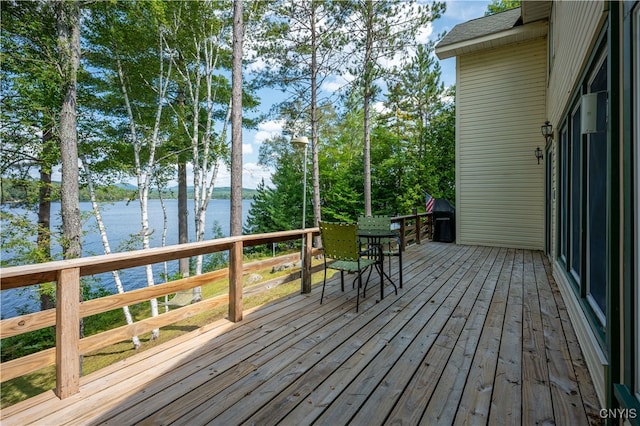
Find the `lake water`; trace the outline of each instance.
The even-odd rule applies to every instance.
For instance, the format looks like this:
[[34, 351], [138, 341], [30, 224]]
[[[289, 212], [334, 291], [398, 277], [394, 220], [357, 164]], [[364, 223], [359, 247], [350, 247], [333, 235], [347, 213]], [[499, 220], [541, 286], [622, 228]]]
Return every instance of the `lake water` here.
[[[122, 246], [135, 234], [139, 234], [141, 227], [139, 202], [101, 203], [101, 212], [112, 252], [127, 251]], [[35, 291], [33, 286], [26, 290], [20, 289], [0, 291], [0, 315], [4, 318], [16, 316], [19, 310], [34, 311], [40, 308], [34, 297]], [[218, 227], [223, 236], [228, 236], [230, 227], [230, 200], [212, 200], [207, 210], [205, 238], [210, 239], [214, 237], [214, 226]], [[83, 256], [104, 254], [102, 243], [97, 227], [95, 217], [91, 214], [83, 223]], [[151, 247], [161, 247], [164, 218], [160, 200], [149, 200], [149, 226], [153, 232], [151, 236]], [[168, 229], [166, 237], [166, 245], [177, 244], [178, 239], [177, 222], [177, 200], [164, 200], [167, 213]], [[128, 269], [122, 272], [121, 277], [126, 291], [146, 286], [145, 269], [141, 267]], [[111, 273], [96, 275], [96, 282], [92, 285], [98, 286], [112, 293], [116, 292], [115, 285]], [[60, 225], [60, 203], [52, 203], [52, 230]], [[193, 200], [189, 200], [189, 225], [190, 241], [194, 241]], [[242, 212], [244, 225], [246, 221], [252, 200], [243, 200]], [[163, 270], [162, 265], [153, 265], [157, 283], [163, 282], [160, 277]], [[90, 202], [84, 202], [79, 204], [83, 213], [93, 213]], [[177, 270], [177, 261], [169, 262], [169, 273]], [[2, 210], [18, 212], [22, 210], [2, 206]], [[10, 254], [1, 248], [0, 253], [5, 260]], [[31, 217], [36, 223], [36, 214]], [[135, 249], [142, 248], [139, 244]]]

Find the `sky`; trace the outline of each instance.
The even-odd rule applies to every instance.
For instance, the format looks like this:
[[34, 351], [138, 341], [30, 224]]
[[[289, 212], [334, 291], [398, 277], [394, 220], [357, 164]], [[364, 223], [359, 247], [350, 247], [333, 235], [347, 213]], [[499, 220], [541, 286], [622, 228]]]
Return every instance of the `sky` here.
[[[254, 189], [263, 179], [268, 187], [271, 183], [271, 170], [264, 168], [258, 164], [258, 156], [261, 143], [272, 137], [281, 135], [282, 129], [282, 123], [275, 121], [267, 121], [258, 124], [257, 129], [249, 129], [243, 128], [243, 187]], [[484, 16], [486, 9], [491, 0], [457, 0], [455, 1], [446, 1], [446, 11], [443, 16], [432, 23], [422, 31], [421, 38], [425, 40], [437, 40], [437, 36], [444, 31], [449, 31], [457, 24]], [[441, 78], [446, 87], [455, 84], [456, 75], [455, 66], [455, 57], [440, 61], [442, 74]], [[261, 100], [261, 111], [267, 112], [274, 103], [282, 99], [279, 91], [272, 89], [263, 89], [257, 93]], [[225, 166], [221, 164], [216, 181], [215, 187], [230, 187], [230, 173]], [[188, 166], [188, 182], [192, 182], [193, 177], [191, 168]], [[53, 176], [53, 180], [60, 180], [60, 172], [56, 171]], [[341, 81], [333, 81], [328, 84], [339, 85]], [[170, 186], [177, 185], [177, 182], [169, 182]], [[331, 91], [332, 87], [326, 86], [325, 90]], [[417, 0], [421, 2], [431, 2], [424, 0]]]
[[[262, 179], [269, 186], [271, 171], [258, 165], [258, 155], [261, 143], [271, 137], [281, 135], [282, 125], [276, 121], [260, 122], [257, 129], [243, 129], [243, 188], [256, 188]], [[461, 0], [457, 1], [446, 1], [447, 9], [444, 15], [439, 19], [432, 23], [432, 28], [426, 28], [422, 35], [432, 40], [437, 40], [437, 35], [445, 31], [449, 31], [457, 24], [483, 16], [490, 1], [486, 0]], [[451, 58], [440, 61], [442, 72], [442, 80], [446, 86], [454, 85], [456, 76], [455, 65], [455, 58]], [[262, 107], [266, 112], [272, 104], [269, 99], [277, 100], [278, 92], [273, 90], [264, 90], [258, 93], [262, 100]], [[230, 174], [226, 168], [221, 168], [216, 183], [216, 187], [223, 187], [230, 186]]]

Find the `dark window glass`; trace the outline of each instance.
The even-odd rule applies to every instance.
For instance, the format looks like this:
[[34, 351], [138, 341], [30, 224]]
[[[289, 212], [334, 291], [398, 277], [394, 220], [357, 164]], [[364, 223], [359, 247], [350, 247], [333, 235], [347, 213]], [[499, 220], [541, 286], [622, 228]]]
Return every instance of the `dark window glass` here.
[[581, 248], [582, 235], [581, 231], [582, 227], [581, 202], [582, 185], [581, 172], [582, 168], [581, 123], [580, 108], [578, 108], [572, 117], [571, 122], [570, 148], [571, 156], [569, 165], [570, 169], [569, 194], [570, 202], [569, 210], [570, 230], [569, 244], [570, 256], [569, 263], [570, 269], [577, 282], [580, 284], [582, 251]]
[[587, 169], [588, 189], [587, 206], [588, 228], [587, 232], [588, 262], [588, 293], [591, 302], [600, 314], [599, 316], [603, 323], [606, 313], [606, 301], [607, 279], [606, 273], [607, 217], [606, 207], [607, 193], [607, 119], [607, 61], [604, 60], [591, 85], [590, 92], [598, 93], [597, 100], [596, 132], [588, 135], [588, 158]]
[[559, 232], [560, 236], [560, 257], [566, 264], [567, 260], [567, 240], [568, 230], [567, 226], [568, 220], [568, 202], [567, 191], [568, 171], [567, 167], [568, 163], [568, 136], [566, 126], [562, 131], [560, 141], [560, 159], [559, 163], [560, 167], [559, 174], [560, 177], [559, 182], [560, 217], [560, 228]]

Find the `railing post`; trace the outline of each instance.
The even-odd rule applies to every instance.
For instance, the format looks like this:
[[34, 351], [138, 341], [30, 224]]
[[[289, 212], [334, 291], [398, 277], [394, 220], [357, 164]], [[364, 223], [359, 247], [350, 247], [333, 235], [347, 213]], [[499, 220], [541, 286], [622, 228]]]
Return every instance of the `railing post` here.
[[421, 244], [421, 229], [420, 216], [416, 213], [415, 217], [416, 235], [416, 244]]
[[406, 219], [403, 217], [400, 222], [400, 231], [401, 245], [401, 249], [404, 250], [406, 249]]
[[243, 241], [236, 241], [230, 250], [229, 255], [229, 320], [233, 322], [238, 322], [242, 320], [243, 310], [243, 302], [242, 298], [243, 286]]
[[79, 351], [80, 329], [80, 268], [73, 268], [58, 271], [56, 287], [57, 302], [56, 315], [56, 394], [61, 400], [79, 392], [80, 374], [80, 355]]
[[303, 253], [304, 258], [302, 263], [304, 267], [301, 271], [301, 291], [303, 294], [307, 293], [311, 293], [311, 280], [312, 258], [312, 232], [307, 232], [302, 236], [305, 240], [304, 252]]

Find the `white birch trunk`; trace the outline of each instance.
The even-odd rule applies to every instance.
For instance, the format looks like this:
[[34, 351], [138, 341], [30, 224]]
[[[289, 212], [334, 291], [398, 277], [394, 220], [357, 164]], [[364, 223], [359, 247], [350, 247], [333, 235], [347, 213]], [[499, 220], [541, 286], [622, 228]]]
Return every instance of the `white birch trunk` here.
[[[110, 245], [107, 234], [97, 201], [96, 200], [92, 177], [89, 167], [85, 160], [81, 159], [87, 181], [87, 185], [89, 190], [90, 199], [98, 227], [105, 255], [111, 253]], [[115, 270], [112, 274], [117, 292], [122, 295], [125, 291], [122, 282], [120, 278], [119, 271]], [[131, 325], [134, 322], [128, 306], [123, 306], [123, 311], [127, 324]], [[139, 348], [141, 344], [138, 336], [133, 336], [132, 339], [135, 349]]]
[[[156, 161], [155, 156], [156, 150], [160, 143], [160, 128], [162, 111], [171, 73], [171, 62], [166, 72], [164, 68], [164, 54], [163, 47], [164, 43], [161, 32], [159, 32], [159, 69], [156, 91], [158, 99], [155, 120], [151, 137], [147, 146], [148, 154], [148, 161], [142, 165], [141, 153], [144, 143], [138, 138], [134, 116], [127, 90], [123, 71], [120, 61], [117, 59], [119, 77], [129, 120], [130, 133], [134, 149], [134, 157], [141, 216], [141, 227], [142, 247], [146, 249], [150, 248], [150, 236], [153, 231], [149, 229], [148, 203], [151, 180]], [[146, 265], [147, 286], [155, 286], [152, 265]], [[153, 317], [158, 316], [158, 302], [154, 297], [150, 302], [151, 313]], [[159, 329], [153, 329], [151, 335], [151, 339], [157, 339], [159, 335]]]

